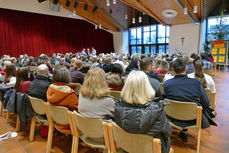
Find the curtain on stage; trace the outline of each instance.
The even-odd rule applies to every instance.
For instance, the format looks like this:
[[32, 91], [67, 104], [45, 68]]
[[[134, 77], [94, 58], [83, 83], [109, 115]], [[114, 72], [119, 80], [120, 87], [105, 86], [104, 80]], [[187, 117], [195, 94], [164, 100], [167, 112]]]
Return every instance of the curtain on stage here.
[[61, 53], [73, 52], [73, 53], [81, 51], [84, 48], [89, 48], [94, 47], [98, 53], [104, 52], [105, 53], [114, 51], [113, 42], [113, 35], [110, 33], [100, 29], [95, 30], [95, 26], [83, 20], [71, 19], [67, 18], [44, 15], [11, 10], [4, 9], [0, 9], [0, 55], [6, 54], [12, 56], [17, 57], [21, 54], [27, 53], [30, 56], [38, 56], [42, 53], [49, 55], [60, 52]]

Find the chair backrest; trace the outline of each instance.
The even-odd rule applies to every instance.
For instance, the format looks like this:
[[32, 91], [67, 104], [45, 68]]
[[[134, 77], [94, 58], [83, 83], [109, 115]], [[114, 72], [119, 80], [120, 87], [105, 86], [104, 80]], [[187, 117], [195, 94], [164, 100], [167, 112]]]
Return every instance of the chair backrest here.
[[40, 115], [44, 115], [45, 113], [44, 104], [42, 104], [46, 101], [44, 101], [41, 99], [40, 99], [33, 97], [29, 96], [30, 101], [32, 105], [33, 109], [36, 113]]
[[178, 120], [186, 121], [191, 120], [197, 119], [197, 104], [193, 102], [184, 102], [176, 101], [168, 99], [164, 99], [164, 101], [167, 101], [171, 103], [170, 105], [166, 105], [164, 108], [165, 111], [168, 116]]
[[165, 75], [163, 75], [159, 74], [158, 76], [160, 77], [161, 81], [162, 82], [163, 82]]
[[115, 101], [119, 100], [120, 98], [121, 100], [121, 92], [119, 91], [110, 91], [110, 95], [113, 96]]
[[[157, 153], [161, 153], [160, 148], [154, 148], [153, 149], [153, 144], [154, 138], [151, 136], [140, 134], [132, 134], [125, 131], [121, 128], [115, 123], [111, 123], [113, 124], [110, 124], [112, 129], [110, 136], [111, 137], [110, 140], [112, 139], [116, 142], [114, 143], [110, 142], [111, 144], [111, 148], [116, 148], [116, 146], [121, 147], [123, 149], [128, 152], [133, 153], [153, 153], [155, 149], [157, 149], [158, 152], [155, 151]], [[115, 143], [117, 145], [115, 146], [114, 146]]]
[[207, 88], [205, 88], [205, 91], [208, 97], [210, 102], [211, 102], [211, 106], [214, 110], [215, 108], [215, 96], [216, 92], [214, 92]]
[[36, 70], [36, 66], [29, 66], [29, 68], [30, 72], [34, 72]]
[[74, 114], [72, 118], [73, 118], [73, 123], [75, 123], [77, 128], [78, 128], [79, 131], [85, 135], [91, 138], [103, 138], [104, 136], [103, 125], [103, 121], [102, 119], [90, 118], [82, 116], [82, 115], [75, 111], [73, 111], [73, 115]]
[[79, 96], [79, 92], [81, 88], [81, 84], [77, 83], [71, 83], [71, 84], [76, 86], [75, 91]]
[[51, 104], [47, 102], [49, 107], [50, 114], [53, 120], [57, 123], [62, 125], [66, 125], [69, 124], [68, 116], [67, 111], [68, 113], [68, 108], [67, 108], [63, 106], [59, 106], [51, 105]]

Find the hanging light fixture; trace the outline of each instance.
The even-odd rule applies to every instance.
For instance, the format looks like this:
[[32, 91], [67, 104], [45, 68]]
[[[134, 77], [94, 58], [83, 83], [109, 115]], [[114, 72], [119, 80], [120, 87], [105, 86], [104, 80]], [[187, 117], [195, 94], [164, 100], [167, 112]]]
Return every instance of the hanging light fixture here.
[[142, 18], [141, 13], [140, 11], [139, 22], [140, 24], [142, 22]]
[[117, 3], [116, 0], [113, 0], [113, 4], [116, 4]]
[[99, 25], [99, 29], [102, 29], [102, 27], [100, 23]]
[[95, 29], [99, 28], [97, 27], [99, 26], [95, 25]]
[[107, 7], [108, 6], [110, 6], [110, 0], [106, 0]]
[[185, 5], [184, 12], [185, 16], [188, 12], [188, 10], [186, 6], [186, 0], [185, 1]]
[[76, 11], [73, 11], [73, 15], [71, 16], [76, 16]]
[[135, 24], [135, 17], [132, 18], [132, 23]]
[[126, 13], [125, 15], [125, 19], [127, 20], [128, 19], [128, 15]]
[[194, 6], [193, 13], [197, 13], [197, 7], [198, 9], [196, 2], [196, 0], [195, 1], [195, 5]]

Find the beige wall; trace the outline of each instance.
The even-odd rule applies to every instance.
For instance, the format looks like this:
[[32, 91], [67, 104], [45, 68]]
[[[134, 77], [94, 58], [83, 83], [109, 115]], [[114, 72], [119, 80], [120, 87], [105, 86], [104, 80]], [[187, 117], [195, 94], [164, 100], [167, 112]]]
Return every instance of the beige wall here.
[[128, 47], [129, 49], [128, 44], [128, 31], [123, 31], [125, 32], [117, 32], [113, 33], [114, 49], [116, 53], [120, 54], [124, 53], [128, 53], [129, 52], [128, 49], [129, 51]]
[[[199, 46], [199, 42], [201, 42], [201, 38], [200, 40], [199, 37], [202, 38], [201, 36], [201, 32], [202, 34], [200, 27], [202, 26], [195, 24], [192, 23], [188, 24], [184, 24], [171, 26], [170, 31], [170, 35], [169, 50], [169, 54], [171, 55], [174, 53], [180, 53], [184, 54], [189, 55], [193, 53], [199, 53], [200, 48]], [[183, 36], [184, 37], [183, 46], [181, 39]], [[200, 33], [199, 32], [200, 29]], [[198, 35], [200, 34], [200, 36]]]

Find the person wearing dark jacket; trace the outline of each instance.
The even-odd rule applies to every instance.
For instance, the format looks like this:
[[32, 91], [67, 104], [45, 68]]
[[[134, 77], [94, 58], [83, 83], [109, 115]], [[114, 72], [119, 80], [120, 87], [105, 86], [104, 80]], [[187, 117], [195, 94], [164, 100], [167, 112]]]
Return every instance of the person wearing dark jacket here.
[[35, 97], [41, 99], [45, 101], [47, 101], [47, 97], [46, 95], [48, 88], [51, 83], [51, 81], [48, 77], [49, 75], [49, 71], [48, 67], [44, 64], [42, 64], [37, 67], [37, 73], [36, 77], [32, 82], [29, 89], [29, 95], [33, 97]]
[[139, 65], [140, 63], [138, 58], [135, 54], [132, 58], [130, 63], [126, 69], [125, 74], [126, 75], [128, 75], [131, 71], [135, 70], [139, 70]]
[[[202, 116], [202, 128], [207, 128], [211, 125], [216, 125], [214, 121], [211, 119], [215, 117], [216, 116], [212, 113], [213, 109], [210, 108], [210, 102], [207, 95], [206, 94], [203, 86], [199, 80], [191, 78], [188, 78], [186, 74], [187, 68], [186, 61], [182, 58], [180, 58], [173, 61], [174, 70], [176, 74], [175, 77], [164, 82], [164, 90], [166, 98], [173, 100], [180, 101], [190, 102], [194, 102], [203, 107]], [[169, 117], [172, 122], [176, 125], [183, 127], [184, 129], [180, 134], [180, 138], [185, 142], [189, 141], [188, 140], [188, 133], [187, 129], [184, 128], [190, 126], [197, 124], [195, 120], [189, 121], [184, 121], [176, 120], [170, 117]]]
[[115, 122], [123, 129], [127, 132], [137, 134], [143, 134], [150, 135], [161, 140], [162, 153], [168, 153], [170, 149], [170, 135], [172, 132], [172, 128], [169, 123], [163, 108], [164, 103], [159, 103], [152, 100], [155, 96], [155, 92], [151, 86], [147, 76], [144, 72], [140, 71], [132, 71], [128, 77], [121, 93], [121, 99], [115, 103]]
[[74, 66], [74, 70], [70, 72], [70, 76], [71, 76], [72, 83], [78, 83], [83, 84], [84, 79], [85, 75], [79, 70], [81, 70], [83, 66], [82, 65], [82, 61], [80, 60], [75, 60], [74, 64], [73, 68]]

